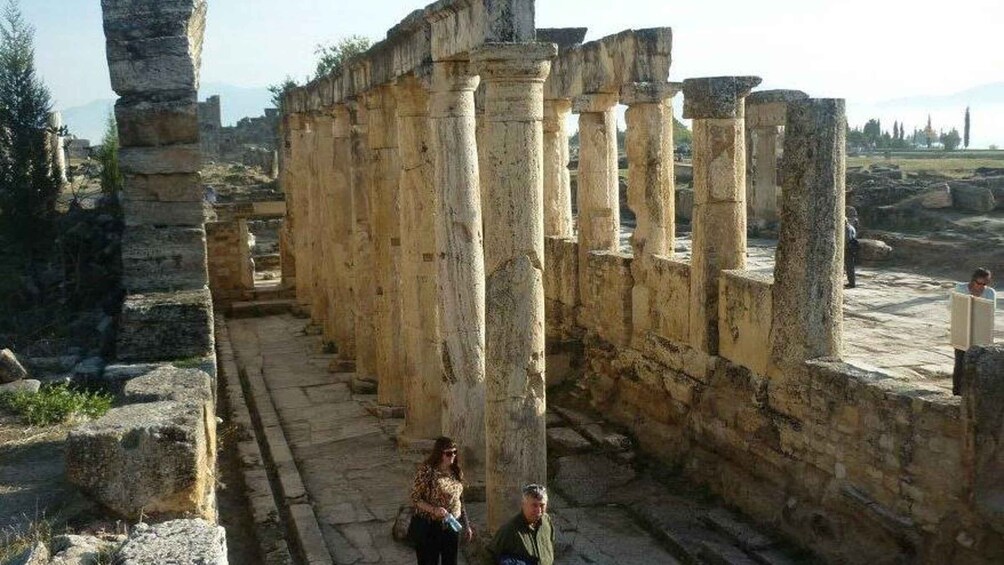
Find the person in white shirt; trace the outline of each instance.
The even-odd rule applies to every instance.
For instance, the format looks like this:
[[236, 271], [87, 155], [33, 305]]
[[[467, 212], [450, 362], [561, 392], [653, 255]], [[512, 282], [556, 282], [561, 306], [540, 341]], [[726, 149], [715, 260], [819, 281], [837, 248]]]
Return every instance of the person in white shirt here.
[[[975, 297], [996, 301], [996, 293], [994, 289], [991, 285], [991, 273], [988, 269], [981, 267], [974, 271], [969, 282], [957, 283], [953, 291], [962, 294], [969, 294]], [[955, 349], [955, 360], [953, 372], [953, 395], [961, 395], [961, 385], [964, 366], [964, 362], [965, 350]]]

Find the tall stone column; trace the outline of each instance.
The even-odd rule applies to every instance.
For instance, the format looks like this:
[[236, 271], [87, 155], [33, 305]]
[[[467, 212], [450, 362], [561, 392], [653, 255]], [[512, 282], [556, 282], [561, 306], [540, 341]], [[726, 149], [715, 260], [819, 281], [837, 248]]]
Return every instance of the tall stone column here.
[[569, 152], [567, 119], [571, 112], [571, 101], [567, 99], [545, 99], [544, 104], [543, 133], [544, 193], [544, 236], [571, 237], [573, 233], [573, 222], [571, 204], [570, 175], [568, 170]]
[[685, 80], [683, 84], [684, 98], [684, 117], [693, 119], [693, 174], [694, 192], [693, 235], [691, 268], [690, 339], [692, 347], [709, 354], [716, 354], [718, 350], [718, 303], [719, 275], [722, 270], [746, 268], [746, 240], [744, 98], [762, 80], [757, 77], [712, 77]]
[[66, 154], [64, 146], [64, 139], [60, 133], [63, 126], [60, 112], [50, 112], [48, 118], [48, 126], [51, 131], [48, 135], [49, 148], [51, 159], [52, 175], [62, 186], [68, 183], [66, 173], [67, 167], [66, 158]]
[[376, 349], [374, 331], [375, 294], [374, 263], [371, 222], [371, 198], [369, 166], [371, 152], [368, 147], [368, 114], [362, 101], [350, 101], [347, 105], [350, 121], [350, 150], [351, 154], [350, 175], [350, 185], [353, 201], [353, 226], [352, 247], [354, 262], [353, 279], [355, 303], [354, 311], [356, 354], [356, 381], [376, 382]]
[[545, 365], [543, 171], [543, 84], [550, 70], [550, 61], [558, 52], [553, 43], [485, 44], [472, 54], [485, 84], [484, 211], [486, 287], [486, 485], [489, 530], [496, 530], [518, 506], [521, 484], [546, 481], [545, 386]]
[[404, 436], [408, 438], [434, 438], [442, 434], [443, 375], [439, 328], [435, 225], [437, 216], [434, 152], [429, 150], [432, 145], [432, 133], [429, 115], [429, 94], [426, 84], [419, 78], [412, 76], [401, 79], [395, 89], [398, 117], [398, 136], [401, 165], [401, 207], [400, 212], [402, 241], [401, 284], [405, 347], [406, 389]]
[[279, 169], [277, 178], [279, 189], [283, 192], [286, 205], [286, 211], [279, 236], [280, 263], [283, 289], [295, 289], [296, 281], [295, 248], [293, 233], [295, 192], [292, 187], [294, 177], [291, 167], [292, 162], [291, 147], [293, 114], [284, 113], [279, 124], [279, 136], [280, 148]]
[[332, 259], [334, 242], [330, 232], [334, 213], [333, 150], [334, 141], [333, 132], [334, 119], [328, 111], [315, 112], [312, 122], [313, 135], [312, 162], [313, 177], [310, 210], [311, 255], [313, 260], [313, 270], [311, 316], [314, 323], [319, 325], [322, 330], [325, 341], [333, 341], [335, 337], [334, 321], [329, 317], [332, 295], [333, 263]]
[[771, 356], [769, 370], [773, 376], [808, 359], [840, 355], [842, 340], [842, 281], [846, 153], [846, 126], [845, 103], [843, 99], [810, 99], [792, 102], [787, 109], [784, 149], [782, 160], [783, 182], [781, 219], [772, 292]]
[[443, 366], [443, 432], [457, 442], [469, 471], [470, 481], [480, 485], [483, 481], [485, 454], [485, 340], [484, 287], [485, 281], [479, 172], [474, 95], [480, 79], [470, 72], [466, 61], [433, 62], [433, 87], [430, 106], [435, 166], [435, 185], [438, 192], [435, 229], [438, 261], [439, 308]]
[[333, 291], [329, 305], [329, 318], [333, 320], [334, 334], [339, 357], [344, 360], [355, 359], [355, 327], [354, 268], [352, 254], [354, 211], [351, 177], [352, 145], [351, 136], [352, 130], [349, 110], [345, 104], [338, 104], [333, 111], [333, 166], [332, 179], [333, 189], [332, 228], [329, 236], [333, 246], [332, 251]]
[[400, 266], [401, 240], [399, 210], [400, 206], [400, 165], [398, 156], [395, 100], [390, 86], [381, 86], [368, 91], [365, 96], [368, 116], [368, 142], [371, 153], [371, 200], [370, 212], [375, 263], [376, 287], [374, 332], [376, 347], [376, 371], [378, 382], [378, 402], [384, 405], [403, 406], [405, 401], [405, 383], [403, 378], [402, 331], [400, 288]]
[[682, 86], [678, 83], [636, 83], [622, 86], [620, 99], [626, 104], [628, 176], [628, 203], [636, 218], [636, 226], [631, 237], [633, 251], [632, 272], [635, 283], [632, 293], [632, 326], [636, 335], [642, 335], [649, 329], [650, 287], [647, 279], [653, 255], [672, 257], [674, 250], [675, 228], [675, 185], [673, 155], [673, 115], [671, 99]]
[[[579, 281], [587, 281], [588, 256], [591, 251], [617, 251], [619, 247], [620, 217], [619, 208], [619, 189], [615, 107], [618, 101], [617, 93], [599, 93], [582, 95], [573, 99], [572, 110], [579, 115], [579, 154], [576, 197], [578, 217], [579, 267]], [[580, 293], [585, 291], [586, 285], [580, 283]]]
[[295, 219], [293, 224], [295, 253], [298, 271], [296, 293], [297, 303], [303, 312], [310, 314], [313, 302], [313, 267], [310, 207], [315, 177], [313, 173], [313, 122], [308, 114], [298, 114], [298, 124], [299, 128], [295, 130], [292, 151], [293, 161], [290, 166], [294, 168], [294, 185], [296, 209], [294, 213]]
[[747, 189], [747, 207], [750, 223], [760, 229], [776, 223], [778, 219], [778, 204], [780, 193], [780, 187], [778, 183], [778, 157], [780, 153], [781, 135], [785, 121], [786, 107], [789, 102], [809, 98], [805, 93], [793, 90], [770, 90], [753, 92], [745, 101], [745, 117], [748, 140], [752, 140], [751, 146], [747, 147], [748, 165], [750, 172]]

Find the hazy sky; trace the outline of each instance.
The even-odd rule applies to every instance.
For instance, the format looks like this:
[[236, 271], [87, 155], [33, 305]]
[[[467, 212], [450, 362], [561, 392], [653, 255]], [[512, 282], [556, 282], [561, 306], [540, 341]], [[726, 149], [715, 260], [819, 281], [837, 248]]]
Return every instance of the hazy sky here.
[[[948, 94], [986, 83], [1004, 81], [1004, 52], [999, 28], [1004, 18], [1004, 1], [1000, 0], [719, 0], [538, 0], [537, 27], [589, 27], [588, 40], [631, 28], [669, 26], [674, 32], [673, 62], [670, 79], [727, 74], [754, 74], [765, 78], [761, 88], [798, 88], [814, 96], [845, 97], [851, 103], [866, 104], [886, 99], [925, 94]], [[257, 87], [278, 81], [288, 74], [301, 78], [313, 71], [315, 45], [355, 33], [379, 40], [391, 26], [421, 4], [399, 0], [209, 0], [209, 15], [203, 61], [203, 81]], [[99, 0], [19, 0], [26, 17], [36, 28], [37, 63], [60, 108], [114, 96], [109, 90]]]

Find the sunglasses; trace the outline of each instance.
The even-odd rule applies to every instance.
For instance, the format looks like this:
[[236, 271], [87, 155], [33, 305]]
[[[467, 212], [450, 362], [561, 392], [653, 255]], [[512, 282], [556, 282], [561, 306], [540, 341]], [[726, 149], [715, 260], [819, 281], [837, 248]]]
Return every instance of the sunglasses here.
[[986, 286], [989, 284], [988, 281], [973, 281], [975, 285], [982, 286]]
[[453, 456], [457, 454], [458, 450], [456, 449], [451, 449], [447, 450], [443, 450], [442, 452], [444, 455]]

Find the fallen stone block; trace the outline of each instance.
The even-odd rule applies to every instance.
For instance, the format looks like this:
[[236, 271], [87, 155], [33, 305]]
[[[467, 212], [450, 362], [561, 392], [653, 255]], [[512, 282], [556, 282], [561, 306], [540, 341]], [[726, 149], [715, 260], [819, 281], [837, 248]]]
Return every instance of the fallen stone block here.
[[128, 403], [137, 403], [163, 401], [178, 401], [196, 403], [212, 403], [214, 396], [212, 390], [212, 379], [208, 374], [198, 369], [178, 368], [171, 365], [162, 365], [151, 371], [130, 380], [125, 385], [123, 391], [123, 398]]
[[919, 201], [921, 206], [926, 209], [940, 209], [949, 208], [953, 205], [951, 190], [947, 184], [943, 184], [927, 190], [919, 195]]
[[867, 239], [859, 239], [859, 259], [862, 261], [883, 261], [891, 259], [893, 248], [884, 242], [879, 240]]
[[989, 188], [956, 182], [951, 184], [951, 190], [953, 205], [956, 209], [972, 212], [981, 213], [992, 211], [996, 206], [996, 201], [992, 192]]
[[18, 360], [12, 351], [8, 349], [4, 349], [0, 351], [0, 383], [8, 383], [20, 380], [27, 377], [28, 373]]
[[556, 453], [563, 454], [576, 453], [586, 451], [593, 446], [592, 444], [575, 431], [566, 427], [553, 427], [547, 429], [547, 441], [549, 451], [553, 449]]
[[37, 393], [40, 389], [41, 383], [39, 380], [28, 379], [24, 379], [19, 381], [15, 381], [10, 383], [0, 384], [0, 393], [4, 393], [27, 392], [31, 394]]
[[53, 538], [51, 545], [53, 556], [49, 565], [86, 565], [107, 562], [109, 557], [113, 555], [119, 544], [118, 542], [104, 540], [93, 536], [71, 535], [61, 535]]
[[206, 289], [166, 293], [134, 294], [127, 297], [123, 306], [120, 328], [117, 343], [117, 358], [124, 361], [166, 361], [196, 357], [203, 357], [211, 354], [214, 346], [213, 327], [214, 320], [210, 292]]
[[66, 473], [68, 481], [116, 514], [128, 519], [137, 519], [141, 516], [167, 518], [194, 515], [215, 519], [214, 482], [216, 444], [214, 416], [203, 405], [176, 401], [165, 401], [124, 406], [112, 409], [101, 418], [71, 431], [66, 442]]
[[228, 565], [226, 535], [224, 528], [201, 519], [174, 520], [151, 526], [140, 524], [134, 527], [130, 537], [123, 545], [116, 556], [115, 563], [122, 565], [153, 565], [158, 564], [189, 565]]

